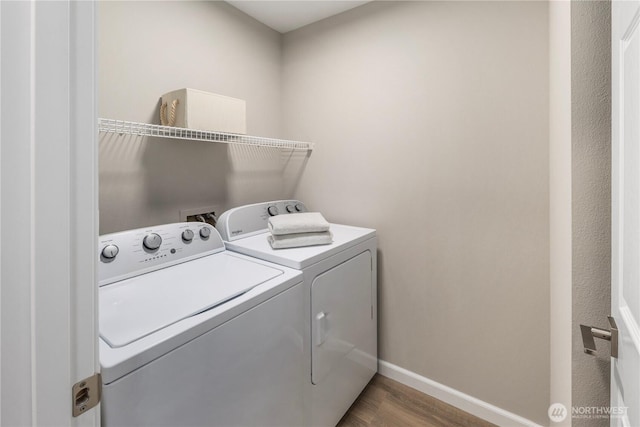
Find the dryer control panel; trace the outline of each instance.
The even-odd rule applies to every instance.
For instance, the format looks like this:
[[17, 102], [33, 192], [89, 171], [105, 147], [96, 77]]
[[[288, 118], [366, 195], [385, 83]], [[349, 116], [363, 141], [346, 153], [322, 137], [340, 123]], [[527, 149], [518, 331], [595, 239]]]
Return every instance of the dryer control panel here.
[[224, 241], [231, 241], [264, 232], [267, 228], [268, 219], [273, 216], [287, 214], [292, 214], [300, 212], [306, 212], [307, 208], [303, 203], [297, 200], [281, 200], [242, 206], [231, 209], [223, 213], [220, 217], [217, 223], [216, 228], [220, 233]]
[[218, 232], [210, 224], [196, 222], [160, 225], [99, 236], [98, 255], [100, 261], [98, 271], [99, 282], [100, 286], [143, 274], [159, 269], [226, 250], [224, 244]]

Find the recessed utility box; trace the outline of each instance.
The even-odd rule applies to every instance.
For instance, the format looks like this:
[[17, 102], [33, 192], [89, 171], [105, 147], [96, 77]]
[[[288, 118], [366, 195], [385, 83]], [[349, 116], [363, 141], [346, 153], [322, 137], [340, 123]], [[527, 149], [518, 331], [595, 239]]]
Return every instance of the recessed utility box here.
[[207, 206], [203, 207], [190, 209], [179, 210], [179, 216], [180, 222], [187, 222], [200, 221], [208, 223], [215, 227], [217, 220], [217, 213], [219, 210], [217, 206]]
[[246, 102], [243, 100], [189, 88], [185, 88], [164, 94], [161, 99], [161, 124], [177, 127], [231, 133], [246, 134]]

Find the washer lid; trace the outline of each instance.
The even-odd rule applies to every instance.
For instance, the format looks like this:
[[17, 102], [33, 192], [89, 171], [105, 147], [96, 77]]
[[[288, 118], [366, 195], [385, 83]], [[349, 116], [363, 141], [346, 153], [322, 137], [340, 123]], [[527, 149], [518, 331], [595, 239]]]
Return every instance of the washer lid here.
[[223, 303], [245, 292], [258, 285], [283, 274], [283, 271], [233, 256], [227, 252], [223, 252], [173, 266], [99, 288], [100, 320], [100, 336], [112, 347], [122, 347], [176, 322], [207, 310]]
[[331, 223], [330, 228], [333, 235], [333, 243], [326, 245], [281, 249], [272, 249], [267, 239], [269, 231], [225, 243], [227, 249], [281, 265], [300, 270], [325, 259], [348, 248], [372, 238], [376, 236], [376, 231], [372, 229], [342, 225]]

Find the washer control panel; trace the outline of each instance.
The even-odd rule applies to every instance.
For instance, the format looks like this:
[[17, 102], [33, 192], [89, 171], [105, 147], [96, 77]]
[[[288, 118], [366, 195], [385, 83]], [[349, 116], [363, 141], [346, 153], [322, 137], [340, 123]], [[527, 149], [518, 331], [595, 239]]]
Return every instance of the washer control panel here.
[[224, 212], [220, 217], [217, 223], [216, 227], [225, 241], [232, 241], [241, 238], [260, 233], [267, 229], [268, 219], [273, 216], [298, 213], [307, 211], [306, 206], [301, 202], [297, 200], [282, 200], [242, 206]]
[[103, 235], [99, 237], [98, 255], [100, 260], [98, 272], [100, 286], [111, 283], [183, 262], [226, 250], [224, 244], [218, 232], [209, 224], [198, 222], [188, 222], [162, 225]]

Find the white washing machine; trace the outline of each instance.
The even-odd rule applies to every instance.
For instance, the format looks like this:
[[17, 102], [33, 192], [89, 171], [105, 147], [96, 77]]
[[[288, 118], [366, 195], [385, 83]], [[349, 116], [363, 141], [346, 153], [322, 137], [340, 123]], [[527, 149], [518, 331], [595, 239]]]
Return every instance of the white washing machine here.
[[377, 319], [376, 230], [335, 224], [330, 224], [334, 243], [327, 245], [273, 250], [267, 240], [268, 232], [267, 223], [269, 216], [291, 214], [308, 210], [302, 202], [294, 200], [261, 203], [234, 208], [222, 214], [216, 226], [226, 243], [226, 249], [302, 271], [304, 279], [304, 294], [301, 302], [304, 308], [305, 325], [304, 346], [306, 358], [305, 387], [305, 411], [307, 419], [306, 425], [334, 427], [377, 371]]
[[299, 426], [305, 423], [302, 377], [305, 371], [303, 312], [299, 302], [303, 296], [302, 275], [296, 270], [227, 251], [217, 231], [211, 226], [201, 223], [178, 223], [105, 235], [99, 238], [99, 266], [100, 356], [103, 383], [102, 426]]

